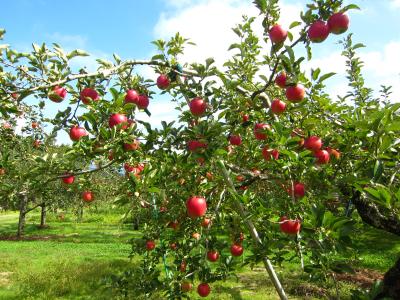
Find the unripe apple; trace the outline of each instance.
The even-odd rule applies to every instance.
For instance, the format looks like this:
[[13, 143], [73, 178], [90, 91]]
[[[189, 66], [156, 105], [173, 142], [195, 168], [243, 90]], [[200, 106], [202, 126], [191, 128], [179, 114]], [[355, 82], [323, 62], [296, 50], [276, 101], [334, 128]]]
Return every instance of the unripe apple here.
[[232, 135], [229, 137], [229, 141], [231, 145], [235, 145], [237, 146], [242, 144], [242, 140], [240, 136], [241, 135]]
[[254, 127], [254, 134], [256, 139], [259, 140], [263, 140], [267, 139], [267, 135], [265, 132], [267, 129], [270, 130], [270, 126], [267, 124], [260, 123], [256, 123]]
[[321, 148], [323, 144], [322, 140], [317, 136], [309, 136], [304, 142], [304, 147], [309, 150], [314, 152], [320, 149], [322, 149]]
[[98, 101], [99, 97], [97, 91], [91, 88], [84, 88], [80, 93], [80, 97], [81, 101], [85, 104], [88, 104], [93, 101]]
[[349, 26], [349, 17], [345, 14], [341, 12], [338, 12], [329, 17], [328, 22], [329, 31], [334, 34], [340, 34], [346, 32]]
[[280, 114], [284, 112], [286, 108], [286, 106], [285, 102], [284, 102], [279, 99], [276, 99], [272, 101], [271, 105], [271, 109], [272, 113], [276, 114]]
[[207, 106], [207, 104], [202, 98], [198, 97], [196, 97], [190, 101], [189, 106], [191, 113], [196, 116], [200, 116], [204, 114], [206, 110]]
[[48, 94], [49, 99], [54, 102], [58, 103], [63, 101], [67, 94], [67, 90], [66, 89], [59, 86], [55, 86]]
[[162, 90], [164, 90], [168, 88], [170, 84], [170, 81], [167, 75], [163, 74], [161, 74], [157, 79], [157, 87]]
[[275, 79], [275, 84], [282, 88], [286, 88], [286, 83], [287, 77], [286, 73], [282, 71], [282, 72], [277, 75]]
[[329, 155], [328, 151], [324, 150], [318, 150], [314, 152], [314, 155], [318, 164], [326, 164], [328, 163], [330, 159], [330, 155]]
[[269, 36], [272, 42], [273, 43], [277, 44], [279, 43], [283, 43], [286, 39], [288, 34], [286, 30], [285, 30], [279, 25], [275, 25], [270, 29], [269, 34]]
[[286, 97], [290, 102], [297, 103], [303, 100], [303, 99], [305, 95], [305, 91], [304, 86], [300, 84], [297, 84], [293, 86], [288, 86], [286, 89]]
[[139, 102], [139, 93], [135, 90], [128, 90], [127, 89], [126, 94], [124, 101], [126, 103], [133, 103], [137, 105]]
[[127, 127], [128, 121], [127, 117], [123, 114], [115, 113], [116, 114], [112, 114], [109, 119], [109, 127], [111, 128], [119, 124], [122, 124], [122, 129], [126, 129]]
[[149, 98], [148, 96], [144, 94], [140, 94], [139, 97], [139, 99], [137, 105], [140, 109], [146, 109], [149, 105]]
[[191, 291], [193, 286], [192, 283], [186, 281], [181, 283], [181, 288], [182, 292], [187, 292]]
[[328, 37], [329, 33], [329, 28], [327, 24], [323, 21], [321, 20], [317, 20], [310, 26], [308, 32], [308, 36], [310, 40], [311, 41], [315, 43], [319, 43], [323, 41]]
[[211, 222], [212, 221], [208, 218], [204, 218], [201, 223], [201, 226], [205, 228], [209, 227], [209, 226]]
[[204, 197], [196, 196], [191, 196], [186, 202], [187, 211], [188, 215], [192, 218], [200, 217], [204, 216], [207, 210], [207, 205], [206, 201]]
[[93, 193], [90, 191], [85, 191], [82, 193], [82, 197], [83, 201], [88, 202], [92, 202], [94, 199]]
[[71, 127], [69, 135], [71, 139], [71, 140], [75, 141], [79, 141], [82, 137], [87, 136], [88, 136], [88, 134], [86, 130], [82, 127], [76, 126], [72, 126], [74, 127]]
[[201, 283], [200, 285], [199, 283], [197, 290], [198, 294], [202, 297], [206, 297], [210, 294], [211, 290], [210, 286], [206, 283]]

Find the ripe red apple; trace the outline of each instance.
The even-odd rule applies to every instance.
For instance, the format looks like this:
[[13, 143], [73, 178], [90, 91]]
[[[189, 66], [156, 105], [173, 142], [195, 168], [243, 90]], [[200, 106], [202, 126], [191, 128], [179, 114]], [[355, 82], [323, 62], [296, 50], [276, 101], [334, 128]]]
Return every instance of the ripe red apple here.
[[5, 175], [6, 174], [6, 170], [4, 168], [0, 168], [0, 176]]
[[339, 13], [335, 13], [329, 17], [328, 22], [329, 31], [334, 34], [340, 34], [346, 32], [349, 26], [349, 17], [345, 14], [341, 12], [337, 12]]
[[279, 221], [280, 225], [280, 230], [285, 233], [288, 234], [296, 234], [300, 231], [301, 225], [300, 221], [296, 219], [297, 220], [289, 220], [286, 216], [282, 216]]
[[242, 122], [244, 123], [249, 121], [249, 115], [248, 114], [244, 114], [242, 117]]
[[206, 110], [207, 106], [207, 104], [202, 98], [198, 97], [196, 97], [190, 101], [189, 106], [191, 113], [196, 116], [200, 116], [204, 114]]
[[274, 99], [271, 104], [271, 111], [275, 114], [280, 114], [284, 112], [286, 108], [286, 106], [285, 102], [284, 102], [279, 99]]
[[154, 241], [152, 240], [148, 240], [146, 243], [146, 247], [147, 251], [149, 251], [154, 250], [156, 245]]
[[72, 184], [74, 182], [75, 178], [74, 176], [69, 174], [64, 174], [66, 175], [70, 175], [67, 177], [63, 177], [62, 180], [65, 184]]
[[188, 142], [187, 147], [189, 151], [194, 152], [201, 148], [207, 148], [207, 144], [196, 140], [192, 140]]
[[329, 28], [327, 24], [323, 21], [321, 20], [317, 20], [310, 26], [308, 32], [308, 36], [310, 40], [311, 41], [315, 43], [319, 43], [323, 41], [328, 37], [329, 33]]
[[229, 141], [231, 145], [235, 145], [237, 146], [242, 144], [242, 140], [240, 136], [241, 135], [232, 135], [229, 137]]
[[188, 215], [193, 218], [200, 217], [204, 216], [207, 210], [207, 205], [206, 201], [204, 197], [197, 196], [193, 196], [188, 199], [186, 203], [187, 211]]
[[200, 240], [201, 236], [200, 233], [195, 232], [195, 233], [192, 234], [192, 238], [196, 240]]
[[187, 264], [185, 260], [182, 260], [182, 261], [179, 267], [180, 272], [182, 272], [182, 273], [186, 272], [186, 270]]
[[20, 95], [17, 93], [12, 93], [11, 96], [14, 100], [18, 100], [18, 99]]
[[133, 151], [138, 150], [140, 146], [140, 142], [137, 140], [132, 141], [134, 142], [128, 143], [124, 143], [123, 147], [125, 151]]
[[111, 128], [119, 124], [122, 124], [122, 129], [126, 129], [127, 127], [128, 120], [126, 116], [124, 114], [114, 113], [116, 114], [112, 114], [109, 119], [109, 127]]
[[37, 122], [32, 122], [31, 125], [32, 129], [35, 129], [39, 127], [37, 126], [39, 126]]
[[323, 143], [321, 139], [317, 136], [310, 136], [309, 138], [305, 139], [304, 143], [304, 147], [309, 150], [314, 152], [318, 150], [322, 147]]
[[140, 109], [146, 109], [149, 105], [149, 98], [148, 96], [144, 94], [140, 94], [139, 97], [139, 99], [137, 105]]
[[245, 180], [244, 176], [240, 175], [237, 175], [236, 178], [237, 181], [241, 182]]
[[244, 191], [248, 189], [248, 186], [244, 185], [243, 185], [239, 187], [239, 189]]
[[206, 297], [210, 294], [211, 290], [210, 286], [206, 283], [201, 283], [200, 285], [199, 283], [197, 290], [198, 294], [202, 297]]
[[67, 90], [66, 89], [59, 86], [55, 86], [48, 94], [49, 99], [54, 102], [58, 103], [63, 101], [66, 96], [67, 92]]
[[305, 187], [303, 183], [302, 183], [296, 182], [298, 183], [294, 183], [294, 195], [296, 198], [300, 198], [304, 197], [305, 193]]
[[81, 101], [85, 104], [88, 104], [93, 101], [98, 101], [99, 97], [99, 95], [96, 90], [95, 90], [91, 88], [84, 88], [80, 93], [80, 97]]
[[339, 150], [334, 149], [330, 147], [326, 147], [326, 149], [330, 155], [333, 155], [337, 160], [340, 159], [341, 154]]
[[170, 249], [175, 251], [178, 247], [176, 243], [171, 243], [170, 245]]
[[88, 134], [86, 130], [82, 127], [76, 126], [71, 127], [69, 135], [71, 139], [71, 140], [75, 141], [79, 141], [82, 137], [87, 136], [88, 136]]
[[275, 161], [276, 160], [279, 158], [279, 151], [275, 149], [269, 149], [268, 146], [265, 146], [262, 150], [262, 154], [265, 160], [269, 161], [272, 157]]
[[211, 262], [215, 262], [219, 259], [219, 255], [218, 251], [214, 250], [211, 250], [207, 252], [207, 259]]
[[170, 81], [167, 75], [161, 74], [157, 79], [157, 87], [162, 90], [164, 90], [168, 88], [170, 84]]
[[210, 225], [211, 221], [209, 218], [204, 218], [201, 223], [201, 226], [205, 228], [206, 228]]
[[288, 100], [289, 101], [295, 103], [301, 102], [305, 96], [305, 91], [304, 86], [300, 84], [297, 84], [293, 86], [288, 86], [286, 89], [286, 97]]
[[193, 286], [192, 287], [192, 283], [186, 281], [181, 283], [181, 288], [182, 292], [187, 292], [191, 291]]
[[135, 90], [127, 90], [126, 95], [124, 101], [126, 103], [133, 103], [137, 105], [139, 102], [139, 93]]
[[277, 75], [275, 79], [275, 84], [282, 88], [286, 88], [286, 83], [287, 77], [286, 73], [282, 71], [282, 72]]
[[318, 150], [314, 152], [314, 155], [318, 164], [326, 164], [328, 163], [330, 159], [330, 155], [328, 151], [324, 150]]
[[94, 199], [93, 193], [90, 191], [85, 191], [82, 193], [82, 197], [83, 201], [88, 202], [92, 202]]
[[242, 245], [236, 243], [231, 246], [230, 251], [233, 257], [234, 256], [241, 256], [243, 253], [244, 249], [243, 249]]
[[256, 139], [259, 140], [263, 140], [267, 139], [267, 133], [264, 132], [268, 129], [269, 130], [270, 130], [270, 126], [267, 124], [260, 123], [256, 123], [254, 127], [254, 134]]
[[275, 25], [270, 29], [269, 34], [269, 36], [272, 42], [273, 43], [277, 44], [279, 43], [283, 43], [286, 39], [288, 34], [286, 30], [285, 30], [279, 25]]

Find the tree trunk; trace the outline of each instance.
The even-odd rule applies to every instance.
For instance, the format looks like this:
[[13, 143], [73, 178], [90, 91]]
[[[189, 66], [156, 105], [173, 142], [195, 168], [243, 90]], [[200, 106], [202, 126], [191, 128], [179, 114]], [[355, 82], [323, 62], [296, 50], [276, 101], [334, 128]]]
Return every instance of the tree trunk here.
[[41, 206], [41, 212], [40, 227], [42, 228], [46, 227], [46, 217], [47, 211], [46, 204], [43, 203]]
[[77, 214], [77, 218], [78, 222], [82, 222], [83, 216], [83, 205], [80, 205], [78, 208]]
[[25, 221], [26, 213], [28, 198], [26, 194], [22, 194], [20, 198], [19, 218], [18, 226], [17, 235], [18, 238], [21, 238], [23, 234], [25, 225]]
[[376, 228], [381, 229], [394, 234], [400, 236], [400, 219], [395, 212], [389, 209], [367, 199], [363, 199], [359, 191], [355, 191], [353, 194], [352, 201], [356, 208], [360, 216], [364, 222]]
[[382, 288], [382, 292], [377, 295], [374, 299], [375, 300], [382, 299], [390, 297], [395, 300], [400, 298], [400, 258], [399, 258], [393, 267], [390, 269], [385, 273]]

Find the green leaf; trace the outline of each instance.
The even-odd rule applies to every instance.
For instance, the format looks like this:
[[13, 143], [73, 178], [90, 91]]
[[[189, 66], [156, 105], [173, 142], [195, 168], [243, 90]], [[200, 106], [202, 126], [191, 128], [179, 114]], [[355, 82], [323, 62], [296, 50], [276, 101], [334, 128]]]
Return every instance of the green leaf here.
[[383, 165], [382, 161], [378, 160], [376, 160], [374, 167], [373, 173], [374, 179], [379, 179], [383, 172]]
[[89, 55], [86, 51], [78, 49], [74, 50], [67, 54], [67, 58], [69, 59], [73, 59], [71, 58], [79, 56], [85, 57], [83, 56], [89, 56]]
[[386, 132], [393, 131], [400, 131], [400, 121], [396, 121], [388, 125], [384, 128]]
[[345, 12], [352, 9], [360, 10], [360, 7], [355, 4], [352, 4], [348, 5], [344, 7], [342, 7], [344, 8], [340, 10], [343, 12]]
[[299, 21], [295, 21], [290, 24], [289, 29], [291, 29], [298, 26], [302, 24], [303, 23]]
[[335, 75], [336, 74], [335, 72], [331, 72], [323, 75], [319, 78], [319, 82], [321, 82]]

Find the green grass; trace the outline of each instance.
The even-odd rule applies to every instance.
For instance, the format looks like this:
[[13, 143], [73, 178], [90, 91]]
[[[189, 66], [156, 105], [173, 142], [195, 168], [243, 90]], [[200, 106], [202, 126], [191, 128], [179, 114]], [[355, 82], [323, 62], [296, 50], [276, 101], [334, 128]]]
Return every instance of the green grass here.
[[[49, 215], [49, 228], [38, 229], [39, 215], [34, 211], [27, 220], [26, 233], [28, 240], [20, 241], [5, 240], [0, 242], [0, 299], [117, 299], [107, 284], [111, 275], [120, 273], [135, 262], [129, 262], [130, 245], [126, 242], [131, 238], [141, 236], [140, 232], [133, 231], [130, 225], [119, 222], [119, 215], [91, 212], [85, 212], [84, 222], [78, 224], [72, 214], [66, 216], [63, 222], [55, 215]], [[360, 262], [358, 267], [378, 270], [384, 272], [393, 264], [400, 252], [400, 238], [368, 227], [355, 234], [355, 244], [359, 251]], [[261, 265], [254, 270], [244, 267], [238, 274], [238, 280], [232, 279], [222, 282], [213, 283], [209, 299], [278, 299], [273, 287]], [[291, 299], [324, 299], [322, 292], [335, 295], [333, 283], [327, 283], [323, 289], [316, 284], [309, 281], [307, 275], [300, 272], [298, 260], [276, 269]], [[0, 214], [0, 236], [8, 236], [15, 234], [18, 214], [9, 212]], [[341, 296], [345, 299], [350, 297], [350, 290], [356, 288], [352, 283], [339, 282]], [[189, 296], [194, 299], [200, 299], [194, 291]], [[153, 299], [160, 299], [159, 295]]]

